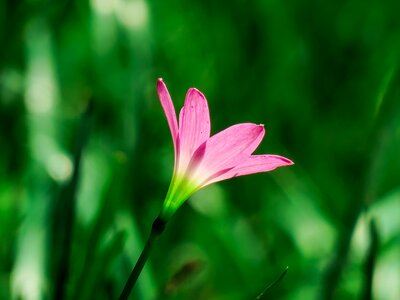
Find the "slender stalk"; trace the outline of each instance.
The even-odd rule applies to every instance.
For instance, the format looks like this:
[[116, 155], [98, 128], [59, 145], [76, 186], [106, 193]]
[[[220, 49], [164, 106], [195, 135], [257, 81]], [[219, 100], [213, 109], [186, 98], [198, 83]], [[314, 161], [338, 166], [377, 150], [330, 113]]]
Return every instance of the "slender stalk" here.
[[70, 273], [71, 251], [73, 236], [73, 228], [75, 220], [76, 198], [81, 169], [80, 167], [82, 159], [82, 155], [89, 138], [91, 123], [93, 112], [93, 100], [90, 98], [85, 112], [82, 116], [77, 133], [77, 137], [74, 156], [74, 170], [70, 181], [61, 192], [60, 198], [55, 202], [55, 206], [52, 210], [53, 225], [51, 234], [52, 252], [55, 253], [53, 264], [54, 270], [53, 277], [54, 283], [53, 298], [61, 300], [66, 298], [66, 290]]
[[369, 224], [370, 244], [365, 263], [364, 268], [364, 288], [363, 295], [362, 299], [367, 300], [373, 300], [373, 279], [375, 266], [379, 249], [379, 237], [377, 227], [374, 219], [371, 219]]
[[151, 232], [142, 252], [139, 257], [132, 271], [129, 276], [127, 281], [118, 299], [121, 300], [127, 300], [130, 295], [133, 288], [139, 276], [142, 271], [145, 264], [148, 259], [153, 248], [154, 243], [157, 239], [163, 232], [166, 226], [166, 222], [158, 217], [153, 223], [152, 227]]
[[273, 282], [266, 287], [256, 298], [256, 300], [259, 300], [263, 298], [264, 294], [270, 290], [273, 287], [277, 284], [285, 277], [288, 272], [289, 267], [286, 267], [282, 274]]
[[145, 264], [151, 252], [154, 242], [156, 238], [156, 235], [152, 232], [149, 237], [142, 252], [133, 269], [129, 277], [119, 298], [119, 300], [123, 300], [128, 299], [129, 296], [139, 276], [142, 271]]

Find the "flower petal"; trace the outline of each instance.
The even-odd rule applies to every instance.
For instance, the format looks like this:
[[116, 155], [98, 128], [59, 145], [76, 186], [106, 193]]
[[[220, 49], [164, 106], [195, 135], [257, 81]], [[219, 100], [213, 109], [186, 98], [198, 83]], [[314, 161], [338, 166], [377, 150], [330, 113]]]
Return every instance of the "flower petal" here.
[[179, 121], [180, 154], [179, 168], [182, 170], [187, 167], [188, 164], [192, 155], [198, 147], [206, 141], [210, 136], [210, 119], [208, 105], [207, 101], [204, 95], [196, 89], [190, 88], [187, 93], [184, 106], [180, 112]]
[[198, 151], [202, 151], [201, 156], [197, 155], [197, 151], [193, 154], [193, 158], [200, 160], [201, 158], [201, 162], [197, 162], [198, 167], [192, 176], [194, 177], [197, 182], [202, 182], [214, 174], [219, 173], [223, 170], [228, 170], [242, 163], [253, 153], [260, 143], [265, 133], [263, 125], [258, 125], [250, 123], [243, 123], [241, 124], [234, 125], [218, 133], [207, 140], [204, 147], [199, 147]]
[[167, 119], [173, 141], [175, 153], [176, 155], [178, 148], [178, 126], [175, 109], [169, 93], [167, 88], [165, 84], [161, 78], [159, 78], [157, 84], [157, 90], [161, 104]]
[[215, 176], [211, 176], [202, 186], [205, 186], [217, 182], [235, 177], [252, 174], [271, 171], [279, 167], [293, 165], [294, 163], [290, 160], [284, 157], [277, 155], [252, 155], [245, 160], [239, 165], [229, 170], [222, 174], [215, 174]]

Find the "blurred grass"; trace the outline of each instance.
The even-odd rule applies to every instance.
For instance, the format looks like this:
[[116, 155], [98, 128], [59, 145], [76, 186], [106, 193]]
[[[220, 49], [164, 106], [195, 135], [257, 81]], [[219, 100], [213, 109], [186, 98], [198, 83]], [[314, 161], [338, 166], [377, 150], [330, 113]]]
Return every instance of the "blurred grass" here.
[[[52, 299], [56, 289], [63, 288], [61, 299], [116, 299], [142, 247], [153, 220], [160, 210], [172, 173], [173, 151], [168, 128], [155, 91], [156, 78], [163, 77], [169, 88], [177, 110], [182, 106], [187, 89], [193, 86], [204, 92], [209, 101], [213, 133], [237, 122], [265, 123], [267, 135], [257, 152], [283, 154], [296, 162], [293, 167], [224, 182], [199, 192], [177, 212], [160, 241], [134, 291], [133, 299], [246, 299], [257, 295], [289, 265], [290, 270], [285, 279], [268, 292], [270, 299], [358, 299], [371, 290], [373, 299], [398, 299], [400, 276], [400, 198], [398, 150], [400, 146], [400, 23], [397, 12], [400, 6], [396, 1], [271, 1], [233, 2], [198, 1], [92, 0], [88, 1], [6, 0], [0, 3], [0, 228], [0, 299]], [[76, 208], [68, 255], [51, 245], [52, 237], [64, 230], [52, 222], [52, 211], [62, 190], [69, 184], [76, 165], [73, 160], [80, 119], [89, 97], [93, 98], [93, 118], [91, 132], [83, 153], [76, 195]], [[53, 274], [59, 270], [54, 258], [66, 254], [69, 271], [62, 288]], [[369, 229], [370, 220], [374, 220], [378, 245]], [[366, 273], [366, 265], [372, 261], [374, 267]], [[56, 218], [62, 224], [65, 211]]]

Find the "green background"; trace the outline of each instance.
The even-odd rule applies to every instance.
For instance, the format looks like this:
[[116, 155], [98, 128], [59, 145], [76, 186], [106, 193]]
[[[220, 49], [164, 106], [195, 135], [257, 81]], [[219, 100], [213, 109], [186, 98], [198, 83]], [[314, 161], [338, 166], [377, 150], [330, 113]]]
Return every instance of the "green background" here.
[[400, 299], [400, 70], [400, 4], [395, 0], [307, 1], [216, 1], [92, 0], [88, 1], [2, 0], [0, 8], [0, 299], [116, 299], [141, 250], [167, 191], [173, 168], [173, 148], [168, 127], [156, 93], [156, 79], [162, 77], [168, 86], [177, 111], [182, 107], [187, 88], [196, 87], [205, 94], [209, 102], [213, 134], [240, 121], [265, 124], [267, 134], [256, 153], [280, 154], [293, 160], [295, 165], [267, 173], [238, 178], [216, 184], [198, 192], [177, 211], [159, 241], [132, 294], [133, 299], [254, 299], [289, 266], [289, 271], [284, 279], [265, 293], [264, 299]]

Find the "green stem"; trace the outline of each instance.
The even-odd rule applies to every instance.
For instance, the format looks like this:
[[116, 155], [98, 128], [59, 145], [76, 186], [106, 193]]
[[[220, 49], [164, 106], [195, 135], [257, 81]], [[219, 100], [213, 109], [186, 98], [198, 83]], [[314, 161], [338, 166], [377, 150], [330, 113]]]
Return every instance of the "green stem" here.
[[119, 300], [127, 300], [139, 276], [142, 271], [145, 264], [148, 259], [154, 244], [157, 238], [162, 234], [164, 230], [166, 225], [166, 221], [162, 220], [161, 218], [157, 217], [153, 223], [152, 227], [151, 232], [142, 252], [137, 261], [132, 271], [129, 276], [129, 277], [119, 298]]
[[257, 296], [256, 300], [262, 299], [265, 293], [268, 291], [277, 284], [285, 277], [288, 272], [289, 267], [286, 267], [284, 271], [274, 282], [269, 285]]
[[374, 219], [372, 218], [369, 225], [370, 243], [369, 249], [367, 255], [364, 268], [364, 289], [363, 293], [364, 295], [362, 299], [367, 300], [373, 300], [373, 281], [374, 271], [376, 263], [377, 258], [377, 254], [379, 250], [379, 237], [377, 227]]

